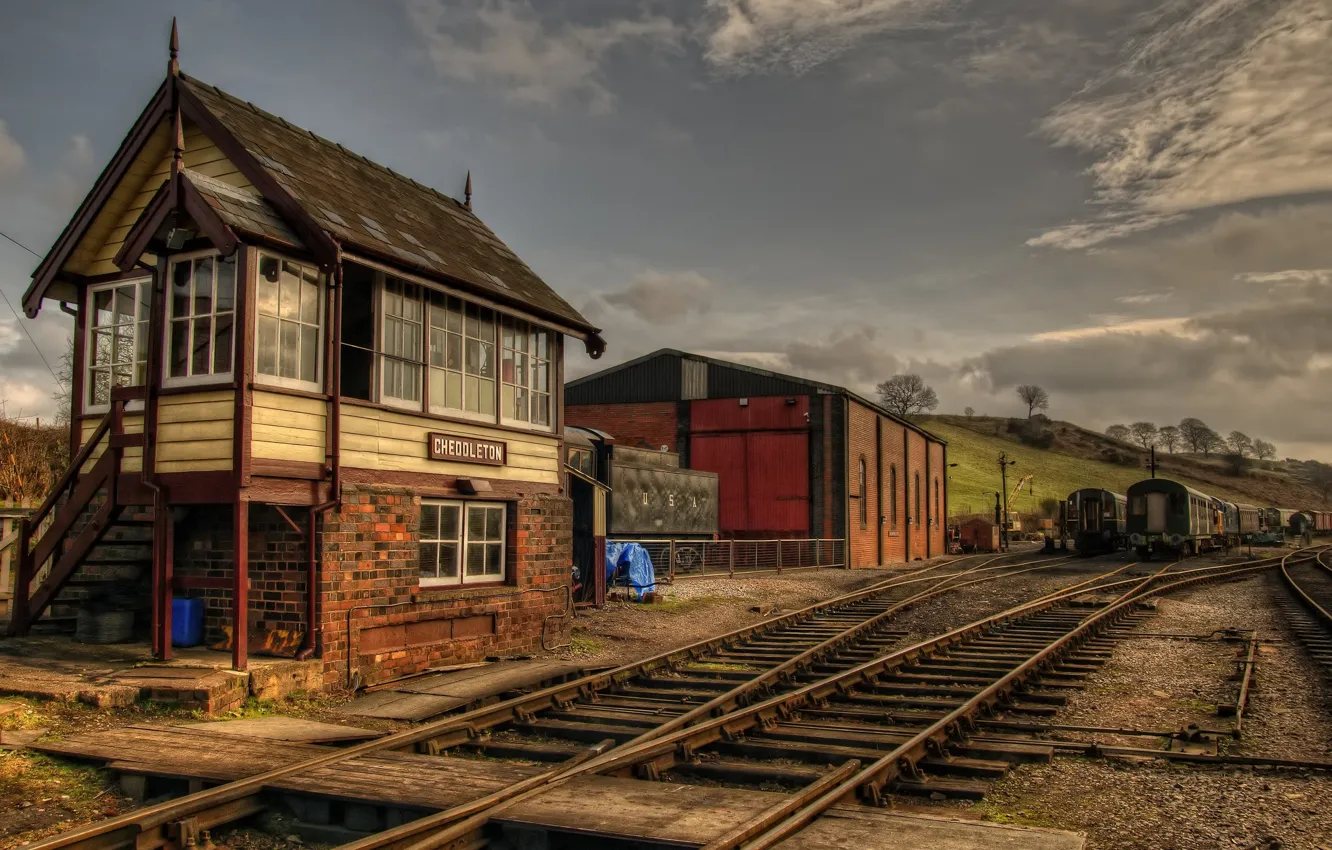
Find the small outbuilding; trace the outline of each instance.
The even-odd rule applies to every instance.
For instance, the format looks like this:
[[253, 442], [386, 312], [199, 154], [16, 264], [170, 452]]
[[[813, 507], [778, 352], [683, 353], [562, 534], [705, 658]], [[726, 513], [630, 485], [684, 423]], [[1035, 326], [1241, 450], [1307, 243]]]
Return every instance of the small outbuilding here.
[[1000, 552], [1000, 527], [989, 520], [980, 517], [976, 517], [962, 523], [960, 533], [960, 541], [963, 551], [967, 553], [980, 552]]

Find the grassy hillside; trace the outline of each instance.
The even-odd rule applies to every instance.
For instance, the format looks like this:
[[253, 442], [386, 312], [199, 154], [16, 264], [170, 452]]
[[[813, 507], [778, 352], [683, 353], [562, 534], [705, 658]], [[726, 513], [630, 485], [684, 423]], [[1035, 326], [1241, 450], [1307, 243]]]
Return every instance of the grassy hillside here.
[[[1050, 498], [1062, 499], [1075, 490], [1085, 487], [1103, 487], [1122, 493], [1133, 483], [1149, 476], [1144, 451], [1066, 422], [1050, 422], [1055, 441], [1048, 450], [1025, 446], [1008, 429], [1009, 420], [983, 417], [928, 416], [917, 419], [922, 426], [948, 441], [948, 461], [959, 465], [949, 470], [949, 514], [991, 513], [1000, 482], [997, 458], [1001, 450], [1018, 463], [1007, 470], [1010, 492], [1019, 477], [1033, 474], [1034, 496], [1025, 488], [1012, 507], [1023, 513], [1037, 513], [1040, 500]], [[1170, 478], [1207, 493], [1233, 501], [1288, 507], [1322, 507], [1322, 499], [1310, 488], [1281, 471], [1254, 470], [1244, 477], [1229, 477], [1218, 460], [1177, 455], [1158, 455], [1158, 477]], [[1106, 462], [1106, 457], [1119, 459], [1118, 463]]]

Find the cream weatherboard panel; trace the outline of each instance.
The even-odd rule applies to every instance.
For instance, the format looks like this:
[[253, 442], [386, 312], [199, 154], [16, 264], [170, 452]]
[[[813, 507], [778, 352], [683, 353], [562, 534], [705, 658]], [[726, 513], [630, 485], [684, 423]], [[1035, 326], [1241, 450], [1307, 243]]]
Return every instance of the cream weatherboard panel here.
[[[558, 441], [554, 435], [518, 433], [469, 423], [443, 422], [407, 412], [388, 411], [352, 405], [343, 405], [341, 416], [341, 463], [346, 467], [396, 472], [454, 475], [549, 484], [559, 484], [560, 476]], [[507, 462], [503, 467], [457, 462], [431, 460], [428, 456], [427, 436], [435, 431], [506, 443]]]
[[[138, 472], [142, 470], [142, 449], [138, 447], [128, 447], [123, 450], [122, 459], [122, 472]], [[143, 433], [143, 414], [126, 414], [124, 421], [124, 432], [130, 434]], [[81, 422], [80, 435], [80, 447], [91, 436], [101, 421], [101, 417], [83, 419]], [[107, 441], [104, 437], [99, 446], [95, 448], [89, 458], [80, 471], [84, 473], [88, 472], [104, 453]]]
[[251, 428], [251, 457], [258, 459], [325, 463], [326, 417], [327, 403], [322, 400], [256, 390], [253, 399], [253, 414]]
[[231, 469], [234, 450], [233, 435], [235, 404], [234, 390], [226, 389], [158, 397], [156, 468], [160, 473], [227, 470]]
[[[110, 200], [81, 242], [68, 265], [69, 270], [88, 275], [97, 275], [118, 271], [113, 261], [127, 235], [170, 172], [170, 133], [165, 123], [153, 134], [150, 141], [111, 196]], [[184, 162], [186, 167], [241, 188], [250, 188], [251, 184], [202, 131], [192, 125], [186, 124]]]

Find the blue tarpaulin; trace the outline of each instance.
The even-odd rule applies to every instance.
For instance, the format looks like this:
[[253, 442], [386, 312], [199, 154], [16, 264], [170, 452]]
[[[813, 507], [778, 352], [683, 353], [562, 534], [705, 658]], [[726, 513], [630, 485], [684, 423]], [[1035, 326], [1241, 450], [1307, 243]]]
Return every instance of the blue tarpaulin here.
[[645, 595], [656, 591], [655, 573], [650, 555], [646, 549], [637, 543], [618, 543], [607, 541], [606, 563], [608, 580], [612, 583], [623, 583], [631, 589], [633, 597], [641, 600]]

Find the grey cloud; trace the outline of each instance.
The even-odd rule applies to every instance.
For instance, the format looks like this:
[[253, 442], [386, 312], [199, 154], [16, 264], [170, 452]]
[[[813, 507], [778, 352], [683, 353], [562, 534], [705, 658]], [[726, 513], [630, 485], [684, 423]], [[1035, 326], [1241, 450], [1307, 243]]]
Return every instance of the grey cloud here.
[[889, 377], [901, 370], [901, 362], [890, 350], [874, 328], [862, 327], [847, 331], [835, 331], [823, 340], [811, 341], [796, 340], [787, 344], [784, 351], [784, 358], [790, 369], [798, 374], [849, 386], [871, 385]]
[[1311, 135], [1310, 128], [1332, 124], [1332, 66], [1327, 61], [1326, 46], [1332, 39], [1332, 19], [1327, 18], [1325, 0], [1174, 0], [1147, 17], [1143, 34], [1133, 40], [1120, 66], [1057, 108], [1042, 124], [1053, 143], [1096, 156], [1089, 171], [1096, 185], [1096, 199], [1108, 212], [1092, 220], [1049, 230], [1030, 244], [1073, 250], [1170, 221], [1179, 214], [1251, 200], [1332, 190], [1332, 140]]
[[592, 25], [550, 22], [542, 18], [530, 3], [513, 0], [410, 0], [407, 7], [410, 19], [427, 42], [430, 57], [437, 71], [445, 77], [497, 86], [511, 102], [552, 107], [571, 97], [581, 98], [594, 113], [610, 112], [616, 99], [603, 79], [602, 64], [612, 51], [625, 48], [658, 49], [674, 47], [683, 33], [676, 24], [662, 16], [617, 17]]
[[705, 28], [705, 58], [716, 67], [731, 73], [747, 73], [784, 67], [801, 74], [876, 36], [896, 30], [911, 30], [930, 26], [940, 12], [956, 4], [953, 0], [811, 0], [708, 0]]
[[713, 283], [696, 271], [665, 273], [649, 270], [636, 275], [630, 285], [622, 291], [603, 295], [603, 300], [610, 305], [628, 310], [641, 321], [669, 323], [677, 321], [692, 313], [704, 314], [712, 307]]

